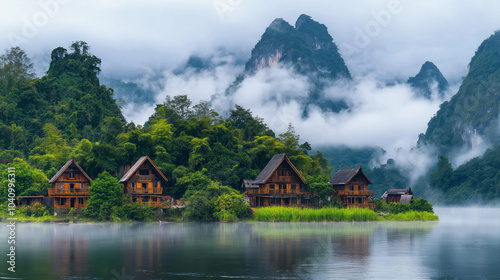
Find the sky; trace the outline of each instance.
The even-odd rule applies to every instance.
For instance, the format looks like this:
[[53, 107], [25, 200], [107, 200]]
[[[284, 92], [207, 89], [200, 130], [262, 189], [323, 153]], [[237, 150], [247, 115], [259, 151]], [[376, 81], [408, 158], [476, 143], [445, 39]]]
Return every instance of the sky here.
[[[59, 46], [68, 47], [73, 41], [84, 40], [91, 46], [91, 53], [102, 59], [102, 76], [134, 81], [158, 91], [157, 102], [165, 101], [165, 95], [188, 94], [194, 103], [210, 99], [213, 94], [221, 93], [242, 70], [242, 65], [233, 64], [235, 58], [228, 53], [247, 58], [267, 26], [276, 18], [282, 18], [293, 25], [300, 14], [306, 14], [327, 27], [354, 78], [354, 84], [348, 87], [332, 84], [327, 93], [333, 98], [341, 96], [348, 98], [352, 110], [338, 114], [328, 114], [313, 110], [310, 119], [303, 120], [297, 113], [297, 104], [289, 100], [288, 96], [300, 96], [307, 90], [308, 82], [285, 67], [276, 67], [258, 74], [244, 82], [231, 101], [250, 109], [278, 133], [282, 132], [290, 121], [303, 141], [308, 141], [314, 145], [331, 145], [346, 144], [353, 146], [377, 145], [396, 154], [415, 145], [419, 133], [424, 133], [429, 119], [437, 112], [441, 99], [424, 100], [415, 98], [409, 88], [401, 82], [416, 74], [425, 61], [433, 61], [452, 85], [447, 99], [457, 91], [461, 80], [467, 73], [467, 66], [480, 43], [500, 28], [500, 1], [362, 0], [345, 1], [249, 0], [192, 0], [166, 1], [152, 0], [134, 1], [90, 0], [86, 1], [64, 0], [20, 1], [3, 1], [0, 5], [0, 49], [7, 49], [13, 46], [21, 46], [33, 60], [39, 76], [47, 69], [51, 50]], [[208, 71], [175, 74], [173, 70], [183, 64], [193, 54], [228, 62]], [[128, 120], [143, 123], [153, 111], [154, 106], [145, 107], [129, 103], [123, 110]], [[159, 86], [149, 84], [150, 77], [159, 74], [163, 77]], [[264, 101], [269, 94], [277, 94], [279, 102]], [[229, 101], [215, 98], [215, 105], [222, 106]], [[386, 82], [396, 82], [395, 86], [386, 86]], [[221, 53], [221, 47], [228, 52]]]

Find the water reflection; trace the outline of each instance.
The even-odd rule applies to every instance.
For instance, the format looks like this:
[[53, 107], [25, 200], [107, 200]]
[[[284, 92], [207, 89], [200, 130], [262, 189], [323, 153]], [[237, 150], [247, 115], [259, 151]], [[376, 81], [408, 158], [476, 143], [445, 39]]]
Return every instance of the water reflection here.
[[[83, 278], [111, 279], [124, 271], [136, 279], [178, 279], [225, 278], [309, 279], [336, 278], [387, 278], [385, 271], [395, 263], [412, 266], [414, 270], [409, 278], [425, 278], [428, 274], [427, 264], [419, 253], [433, 248], [421, 248], [437, 223], [387, 223], [367, 222], [363, 223], [244, 223], [225, 224], [211, 223], [193, 224], [189, 223], [151, 224], [23, 224], [19, 226], [19, 272], [16, 277], [26, 279], [66, 279], [70, 276], [76, 279]], [[6, 236], [7, 231], [0, 226], [2, 236]], [[0, 272], [0, 277], [8, 277], [4, 272]]]

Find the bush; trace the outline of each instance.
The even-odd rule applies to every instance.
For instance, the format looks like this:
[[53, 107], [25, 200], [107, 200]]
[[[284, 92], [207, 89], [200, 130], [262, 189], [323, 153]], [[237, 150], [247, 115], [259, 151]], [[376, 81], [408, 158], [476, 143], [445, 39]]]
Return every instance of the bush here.
[[382, 212], [390, 212], [390, 205], [384, 201], [383, 200], [374, 198], [371, 202], [376, 204], [376, 210]]
[[19, 210], [20, 213], [26, 216], [31, 217], [39, 217], [46, 216], [50, 215], [48, 208], [39, 203], [36, 203], [31, 206], [21, 207]]
[[390, 203], [390, 212], [393, 214], [403, 213], [411, 210], [410, 205], [411, 204], [403, 203]]
[[434, 213], [432, 204], [427, 201], [427, 200], [422, 198], [418, 198], [418, 199], [412, 201], [411, 206], [412, 210], [420, 212], [425, 212]]
[[192, 221], [220, 221], [227, 222], [238, 221], [239, 219], [251, 217], [252, 213], [250, 207], [244, 202], [243, 195], [231, 188], [226, 186], [221, 186], [217, 183], [212, 183], [208, 188], [198, 191], [189, 198], [189, 203], [185, 210], [183, 217], [187, 220]]

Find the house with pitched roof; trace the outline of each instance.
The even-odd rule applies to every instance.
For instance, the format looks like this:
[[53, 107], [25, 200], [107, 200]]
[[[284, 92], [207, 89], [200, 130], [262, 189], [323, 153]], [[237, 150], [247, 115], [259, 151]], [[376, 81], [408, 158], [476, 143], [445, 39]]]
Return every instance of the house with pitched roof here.
[[163, 191], [163, 186], [168, 180], [148, 156], [143, 156], [131, 167], [126, 172], [119, 182], [123, 185], [124, 194], [130, 194], [134, 202], [139, 200], [144, 203], [148, 203], [152, 205], [160, 205]]
[[250, 206], [260, 207], [263, 206], [300, 206], [302, 203], [302, 197], [304, 194], [302, 191], [303, 185], [308, 184], [292, 163], [285, 153], [274, 155], [255, 180], [244, 180], [242, 186], [246, 191], [246, 195]]
[[385, 201], [387, 203], [393, 203], [391, 202], [398, 203], [411, 203], [411, 200], [415, 199], [414, 198], [414, 194], [411, 189], [411, 187], [410, 187], [406, 189], [390, 189], [385, 192], [381, 197], [381, 200]]
[[54, 209], [68, 209], [73, 208], [77, 209], [86, 207], [87, 202], [90, 196], [88, 188], [92, 180], [78, 164], [74, 159], [70, 159], [51, 179], [49, 182], [53, 187], [48, 189], [48, 196], [53, 198]]
[[341, 169], [331, 178], [329, 182], [333, 187], [335, 191], [334, 198], [341, 202], [344, 207], [353, 207], [374, 208], [375, 204], [370, 204], [369, 200], [374, 194], [374, 190], [368, 190], [368, 185], [372, 183], [363, 171], [361, 164], [360, 167], [356, 169]]

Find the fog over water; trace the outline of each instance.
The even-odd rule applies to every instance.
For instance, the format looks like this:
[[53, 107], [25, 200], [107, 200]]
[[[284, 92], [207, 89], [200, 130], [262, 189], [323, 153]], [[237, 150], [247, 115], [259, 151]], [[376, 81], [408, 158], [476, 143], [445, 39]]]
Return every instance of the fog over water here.
[[[18, 240], [16, 275], [0, 270], [0, 278], [12, 277], [16, 279], [112, 279], [124, 275], [138, 279], [323, 279], [449, 279], [496, 279], [500, 273], [498, 258], [500, 251], [500, 208], [435, 208], [436, 212], [440, 217], [440, 222], [399, 222], [301, 223], [182, 223], [86, 224], [19, 224], [17, 232]], [[1, 226], [0, 236], [7, 237], [7, 226]], [[6, 242], [1, 242], [0, 249], [3, 253], [7, 251]]]

